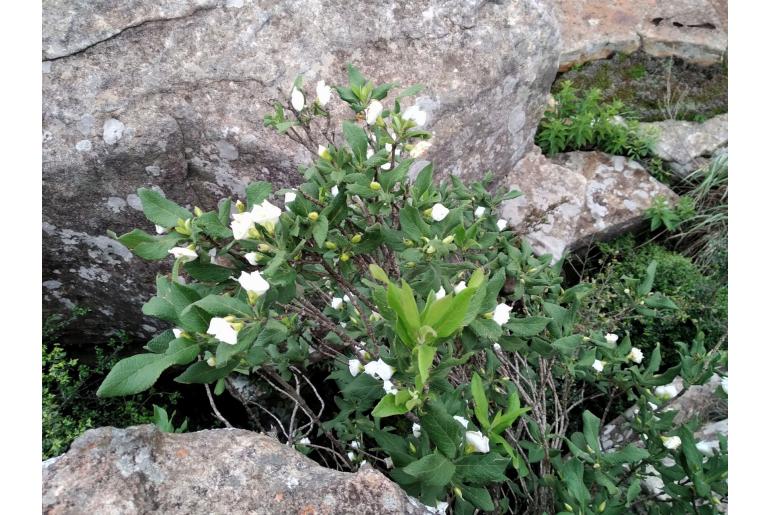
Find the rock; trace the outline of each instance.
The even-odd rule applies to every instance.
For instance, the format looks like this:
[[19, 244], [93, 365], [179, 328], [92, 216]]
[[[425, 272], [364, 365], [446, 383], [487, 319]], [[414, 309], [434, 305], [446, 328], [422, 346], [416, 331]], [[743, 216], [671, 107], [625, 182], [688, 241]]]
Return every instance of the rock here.
[[727, 0], [619, 0], [609, 3], [602, 0], [557, 0], [555, 4], [562, 35], [563, 45], [560, 60], [560, 71], [587, 61], [606, 58], [615, 52], [630, 53], [640, 49], [656, 57], [675, 56], [697, 64], [706, 65], [720, 62], [727, 49]]
[[643, 130], [650, 130], [657, 134], [656, 142], [652, 149], [653, 154], [669, 164], [672, 170], [683, 177], [704, 165], [708, 160], [704, 158], [719, 154], [722, 149], [726, 149], [728, 142], [728, 114], [723, 114], [710, 119], [702, 123], [683, 121], [669, 120], [640, 124]]
[[425, 507], [407, 496], [397, 485], [372, 468], [362, 469], [355, 473], [345, 473], [324, 468], [291, 448], [268, 436], [238, 429], [210, 430], [184, 434], [162, 433], [154, 426], [147, 425], [120, 429], [106, 427], [90, 430], [77, 439], [66, 454], [43, 464], [43, 514], [60, 515], [90, 513], [123, 515], [153, 513], [194, 515], [215, 513], [260, 515], [285, 514], [427, 514]]
[[537, 149], [526, 155], [506, 179], [508, 187], [521, 191], [523, 195], [502, 205], [502, 215], [515, 227], [521, 228], [523, 235], [538, 254], [551, 254], [557, 260], [569, 249], [577, 249], [596, 239], [610, 238], [630, 229], [643, 221], [647, 209], [658, 194], [674, 201], [676, 195], [664, 185], [651, 177], [641, 165], [622, 156], [612, 156], [599, 152], [570, 152], [547, 158]]
[[[505, 3], [455, 0], [385, 1], [372, 8], [369, 4], [334, 0], [297, 0], [267, 3], [232, 0], [130, 0], [49, 0], [44, 3], [44, 38], [43, 110], [44, 280], [59, 280], [61, 288], [44, 291], [45, 315], [74, 304], [92, 308], [92, 314], [81, 329], [85, 339], [119, 328], [147, 337], [154, 322], [142, 318], [139, 306], [149, 298], [157, 268], [104, 241], [107, 229], [120, 234], [136, 227], [153, 230], [140, 214], [136, 188], [150, 186], [181, 204], [211, 209], [219, 198], [241, 194], [250, 180], [269, 180], [281, 188], [301, 181], [296, 167], [313, 157], [304, 149], [262, 126], [263, 116], [271, 111], [272, 99], [287, 98], [294, 77], [303, 74], [311, 100], [317, 79], [332, 84], [347, 83], [346, 64], [351, 62], [373, 81], [426, 85], [415, 102], [428, 112], [426, 129], [436, 134], [426, 158], [435, 159], [437, 170], [471, 179], [490, 169], [503, 175], [529, 150], [557, 67], [559, 34], [548, 0], [526, 0]], [[331, 106], [336, 114], [344, 113], [338, 98]]]

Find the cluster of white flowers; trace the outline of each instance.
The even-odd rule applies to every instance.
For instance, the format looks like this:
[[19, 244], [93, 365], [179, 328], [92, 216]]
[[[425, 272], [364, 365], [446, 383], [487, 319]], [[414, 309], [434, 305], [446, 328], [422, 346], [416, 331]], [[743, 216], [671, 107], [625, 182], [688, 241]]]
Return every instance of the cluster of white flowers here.
[[273, 232], [281, 214], [281, 209], [266, 200], [261, 203], [254, 206], [250, 212], [236, 213], [232, 215], [231, 229], [236, 240], [247, 239], [252, 228], [254, 228], [256, 224], [261, 226], [271, 233]]
[[349, 360], [348, 364], [350, 373], [354, 377], [358, 375], [362, 371], [372, 377], [383, 381], [383, 388], [386, 394], [395, 394], [399, 391], [392, 382], [391, 379], [395, 369], [380, 359], [376, 361], [371, 361], [364, 366], [358, 359], [354, 358]]

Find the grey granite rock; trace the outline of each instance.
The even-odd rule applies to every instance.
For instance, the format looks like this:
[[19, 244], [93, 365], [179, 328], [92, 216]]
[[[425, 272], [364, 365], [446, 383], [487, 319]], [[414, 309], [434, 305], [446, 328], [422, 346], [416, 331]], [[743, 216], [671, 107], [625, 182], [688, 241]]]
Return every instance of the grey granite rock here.
[[[489, 168], [502, 177], [529, 150], [558, 62], [558, 28], [547, 0], [504, 2], [418, 0], [389, 0], [377, 3], [312, 0], [256, 2], [245, 0], [130, 0], [45, 0], [43, 7], [43, 113], [44, 281], [58, 280], [59, 288], [43, 290], [46, 314], [76, 304], [92, 308], [93, 315], [79, 328], [87, 338], [119, 327], [147, 337], [155, 322], [141, 318], [140, 305], [149, 298], [156, 268], [106, 241], [107, 229], [121, 234], [135, 227], [152, 228], [142, 217], [135, 189], [149, 185], [181, 204], [211, 209], [221, 197], [239, 195], [250, 180], [270, 180], [280, 187], [299, 183], [296, 166], [312, 158], [306, 150], [262, 127], [263, 116], [271, 110], [271, 99], [287, 97], [294, 77], [302, 73], [311, 93], [318, 79], [334, 85], [346, 81], [345, 65], [351, 62], [376, 82], [421, 83], [426, 87], [414, 101], [429, 113], [426, 128], [436, 135], [426, 158], [435, 160], [438, 173], [476, 178]], [[343, 112], [340, 100], [331, 105], [336, 116]]]
[[652, 130], [657, 135], [656, 142], [652, 150], [654, 155], [669, 163], [671, 169], [683, 177], [702, 166], [708, 161], [707, 157], [712, 157], [726, 150], [728, 143], [728, 115], [723, 113], [702, 123], [670, 120], [640, 124], [643, 130]]
[[554, 259], [560, 258], [566, 250], [579, 248], [595, 240], [610, 238], [630, 229], [643, 221], [646, 210], [658, 194], [672, 200], [677, 197], [671, 190], [650, 176], [641, 165], [622, 156], [613, 156], [598, 152], [570, 152], [547, 158], [537, 149], [526, 155], [506, 179], [508, 187], [521, 191], [523, 195], [502, 205], [502, 214], [514, 227], [518, 227], [537, 253], [553, 255]]
[[90, 430], [75, 441], [68, 453], [43, 463], [42, 513], [52, 515], [79, 515], [85, 513], [105, 515], [124, 515], [158, 513], [173, 515], [222, 514], [234, 515], [313, 514], [350, 514], [391, 515], [428, 513], [424, 506], [412, 499], [382, 474], [370, 468], [348, 473], [326, 469], [287, 446], [268, 436], [238, 429], [221, 429], [182, 434], [162, 433], [153, 425], [119, 429], [106, 427]]

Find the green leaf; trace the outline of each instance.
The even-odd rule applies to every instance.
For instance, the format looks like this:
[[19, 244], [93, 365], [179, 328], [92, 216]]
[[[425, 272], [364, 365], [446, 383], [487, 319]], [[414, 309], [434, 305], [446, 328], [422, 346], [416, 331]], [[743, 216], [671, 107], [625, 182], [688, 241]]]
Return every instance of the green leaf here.
[[249, 211], [256, 205], [261, 204], [269, 196], [272, 191], [272, 186], [269, 182], [263, 181], [258, 181], [249, 184], [246, 188], [247, 208]]
[[456, 471], [455, 478], [460, 481], [472, 483], [485, 484], [495, 482], [501, 482], [506, 480], [505, 471], [511, 460], [493, 452], [484, 454], [473, 454], [465, 456], [455, 463], [456, 467]]
[[184, 270], [192, 277], [197, 280], [205, 282], [224, 282], [236, 273], [236, 270], [208, 263], [203, 263], [199, 260], [185, 263], [183, 266]]
[[154, 337], [145, 345], [145, 349], [157, 354], [161, 354], [165, 353], [168, 346], [171, 341], [175, 339], [174, 334], [172, 330], [167, 330], [162, 332]]
[[482, 378], [474, 371], [471, 382], [471, 391], [474, 402], [474, 412], [478, 421], [479, 421], [483, 428], [489, 428], [490, 424], [488, 416], [489, 404], [485, 393]]
[[392, 394], [388, 394], [382, 398], [372, 411], [372, 416], [380, 418], [403, 414], [409, 411], [404, 405], [400, 406], [396, 404], [396, 397]]
[[362, 128], [352, 122], [344, 121], [343, 124], [343, 133], [357, 161], [362, 162], [366, 161], [366, 155], [368, 146], [368, 142], [366, 134]]
[[194, 304], [208, 313], [213, 316], [220, 316], [234, 315], [241, 318], [249, 318], [253, 317], [253, 310], [247, 303], [239, 299], [222, 295], [209, 295], [195, 302]]
[[416, 347], [417, 354], [418, 368], [421, 381], [424, 385], [426, 383], [428, 378], [430, 369], [437, 349], [431, 346], [422, 344]]
[[653, 284], [657, 267], [657, 261], [653, 260], [649, 264], [646, 270], [645, 280], [641, 283], [637, 289], [637, 293], [640, 295], [647, 295], [652, 289]]
[[535, 316], [523, 318], [516, 318], [512, 317], [506, 325], [513, 336], [526, 337], [534, 336], [540, 333], [544, 330], [551, 319], [550, 318]]
[[288, 333], [288, 328], [280, 322], [274, 319], [269, 319], [265, 325], [264, 329], [260, 331], [256, 339], [256, 345], [263, 347], [273, 344], [284, 342]]
[[584, 336], [577, 334], [560, 338], [552, 342], [551, 345], [555, 348], [561, 352], [566, 355], [571, 355], [578, 347], [582, 342]]
[[323, 248], [322, 247], [327, 237], [329, 223], [327, 217], [322, 215], [313, 223], [312, 230], [313, 237], [315, 241], [319, 248]]
[[348, 64], [348, 70], [349, 82], [352, 87], [360, 88], [364, 86], [366, 82], [366, 80], [359, 70], [352, 65], [353, 64]]
[[210, 384], [228, 375], [238, 366], [238, 362], [231, 363], [221, 368], [210, 367], [205, 361], [197, 361], [191, 365], [181, 374], [174, 379], [177, 382], [184, 384]]
[[375, 264], [369, 264], [369, 271], [373, 278], [385, 284], [389, 284], [389, 279], [385, 271], [379, 266]]
[[197, 345], [193, 344], [189, 347], [183, 348], [172, 354], [140, 354], [123, 359], [114, 366], [102, 383], [97, 392], [98, 397], [111, 397], [135, 394], [148, 389], [155, 383], [163, 371], [178, 362], [182, 362], [193, 353], [197, 354], [199, 350]]
[[414, 182], [413, 189], [413, 193], [414, 199], [419, 201], [425, 192], [429, 189], [432, 184], [433, 165], [429, 163], [419, 172]]
[[411, 239], [418, 242], [425, 235], [429, 234], [429, 227], [415, 207], [406, 205], [399, 211], [399, 218], [402, 231]]
[[492, 512], [495, 510], [495, 506], [491, 497], [487, 489], [482, 487], [476, 487], [466, 486], [462, 488], [463, 495], [463, 499], [465, 499], [482, 511]]
[[660, 293], [656, 293], [648, 297], [644, 301], [646, 306], [655, 309], [670, 309], [674, 310], [679, 309], [677, 305], [667, 297]]
[[587, 410], [585, 410], [582, 415], [583, 423], [583, 434], [587, 443], [592, 448], [588, 450], [597, 453], [601, 451], [599, 439], [599, 431], [600, 419]]
[[456, 456], [461, 436], [459, 424], [453, 418], [449, 416], [444, 408], [435, 402], [431, 402], [427, 404], [426, 414], [420, 418], [420, 422], [422, 429], [428, 436], [431, 442], [436, 446], [439, 451], [450, 459]]
[[456, 332], [459, 328], [463, 326], [471, 299], [477, 291], [473, 288], [468, 287], [452, 297], [452, 303], [449, 309], [433, 326], [437, 333], [439, 338], [445, 338], [450, 336]]
[[611, 465], [617, 465], [625, 463], [633, 463], [649, 457], [649, 452], [645, 449], [637, 447], [633, 445], [628, 445], [621, 450], [613, 453], [607, 453], [602, 456], [602, 460]]
[[169, 250], [185, 237], [174, 231], [168, 234], [160, 236], [154, 236], [135, 228], [134, 230], [119, 237], [118, 240], [135, 254], [143, 259], [154, 260], [164, 259], [169, 256]]
[[145, 188], [140, 188], [137, 193], [142, 203], [143, 211], [147, 219], [153, 223], [166, 228], [175, 227], [179, 219], [186, 220], [194, 216], [188, 210], [165, 198], [157, 192], [153, 190]]
[[420, 480], [423, 485], [441, 487], [447, 485], [450, 481], [455, 472], [455, 465], [444, 457], [436, 453], [432, 453], [404, 467], [403, 471], [408, 474]]

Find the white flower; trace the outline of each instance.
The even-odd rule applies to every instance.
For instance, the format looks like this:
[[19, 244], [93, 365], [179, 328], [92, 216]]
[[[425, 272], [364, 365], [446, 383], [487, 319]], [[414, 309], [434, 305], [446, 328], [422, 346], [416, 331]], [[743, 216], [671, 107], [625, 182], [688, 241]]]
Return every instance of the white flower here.
[[350, 461], [354, 461], [355, 459], [355, 453], [351, 451], [347, 453], [347, 456]]
[[308, 445], [311, 443], [309, 439], [310, 438], [304, 437], [301, 439], [300, 439], [298, 443], [304, 445]]
[[676, 436], [670, 437], [661, 436], [663, 444], [667, 449], [674, 450], [681, 446], [681, 441], [680, 437]]
[[416, 104], [406, 109], [401, 117], [406, 120], [410, 120], [414, 121], [417, 126], [422, 126], [426, 123], [427, 117], [427, 113], [419, 108]]
[[360, 445], [359, 442], [354, 440], [350, 443], [350, 447], [353, 449], [359, 449]]
[[441, 221], [445, 219], [449, 212], [447, 208], [440, 203], [436, 203], [431, 209], [431, 216], [434, 221]]
[[181, 328], [173, 328], [172, 331], [175, 338], [180, 338], [181, 335], [183, 331]]
[[398, 393], [398, 390], [390, 380], [384, 380], [383, 384], [383, 388], [387, 395], [388, 394], [392, 394], [394, 395]]
[[443, 285], [435, 294], [435, 299], [437, 300], [442, 298], [445, 297], [446, 293], [445, 288], [444, 290]]
[[604, 337], [607, 343], [610, 344], [615, 344], [618, 340], [618, 335], [613, 333], [606, 333]]
[[507, 226], [507, 220], [503, 219], [498, 219], [498, 222], [497, 220], [496, 225], [499, 231], [503, 231]]
[[457, 294], [464, 290], [467, 286], [465, 281], [460, 281], [454, 288], [453, 290], [455, 294]]
[[334, 309], [338, 309], [341, 307], [343, 303], [343, 299], [337, 297], [333, 297], [331, 303], [331, 307]]
[[337, 185], [336, 185], [332, 187], [331, 190], [332, 197], [336, 197], [339, 193], [339, 189]]
[[482, 217], [485, 213], [486, 212], [486, 208], [482, 206], [480, 206], [476, 208], [474, 212], [475, 217], [478, 218]]
[[448, 503], [443, 501], [437, 503], [436, 507], [426, 506], [427, 512], [436, 515], [445, 515], [446, 511], [448, 508]]
[[254, 223], [261, 225], [269, 231], [272, 232], [281, 214], [281, 209], [271, 203], [265, 199], [262, 203], [253, 207], [251, 213], [251, 217]]
[[459, 416], [453, 416], [453, 418], [465, 428], [467, 429], [469, 422], [468, 420], [463, 417]]
[[353, 377], [357, 376], [363, 368], [361, 362], [357, 359], [354, 358], [349, 360], [348, 364], [350, 372]]
[[727, 395], [728, 391], [728, 376], [725, 376], [721, 378], [721, 386], [722, 388]]
[[194, 250], [184, 247], [175, 247], [167, 251], [173, 255], [175, 259], [178, 259], [183, 262], [189, 262], [194, 260], [199, 256]]
[[697, 450], [703, 454], [707, 456], [713, 456], [715, 452], [719, 447], [719, 443], [716, 441], [706, 442], [708, 441], [701, 441], [696, 444]]
[[233, 235], [236, 240], [247, 239], [250, 229], [255, 225], [250, 212], [246, 212], [244, 213], [236, 213], [232, 215], [233, 219], [230, 225]]
[[470, 446], [473, 452], [488, 453], [490, 449], [489, 444], [489, 439], [480, 432], [476, 431], [469, 431], [465, 433], [465, 438], [467, 442]]
[[390, 162], [386, 162], [380, 166], [383, 170], [390, 170], [392, 165], [391, 164]]
[[674, 397], [678, 394], [678, 390], [675, 384], [671, 382], [671, 384], [661, 386], [657, 386], [654, 391], [655, 396], [663, 400], [668, 400]]
[[296, 193], [292, 191], [288, 192], [286, 192], [284, 198], [284, 203], [286, 207], [286, 208], [288, 212], [288, 204], [296, 199]]
[[255, 252], [250, 252], [246, 254], [245, 253], [244, 257], [250, 265], [256, 266], [258, 264], [257, 259], [257, 253]]
[[431, 144], [430, 142], [425, 140], [421, 140], [421, 141], [414, 145], [409, 155], [413, 158], [418, 158], [422, 156], [430, 148]]
[[389, 469], [393, 468], [394, 465], [392, 460], [389, 456], [384, 459], [384, 463], [387, 469]]
[[365, 109], [366, 123], [370, 125], [374, 124], [379, 116], [383, 110], [383, 105], [379, 101], [375, 99], [370, 102], [369, 106]]
[[602, 372], [604, 368], [604, 365], [602, 361], [598, 360], [594, 360], [592, 367], [596, 372]]
[[496, 306], [493, 315], [493, 319], [497, 324], [501, 326], [505, 324], [509, 321], [510, 317], [510, 313], [513, 308], [503, 303]]
[[342, 298], [344, 302], [350, 302], [350, 297], [346, 294], [342, 296], [344, 297]]
[[638, 364], [642, 362], [644, 355], [643, 357], [643, 352], [639, 349], [633, 346], [630, 352], [626, 358]]
[[499, 343], [493, 343], [493, 349], [495, 352], [499, 352], [501, 351], [501, 347]]
[[325, 160], [331, 160], [331, 155], [326, 147], [322, 145], [320, 145], [319, 144], [317, 154], [318, 152], [318, 156]]
[[327, 86], [324, 80], [319, 80], [316, 86], [316, 91], [317, 99], [320, 105], [324, 106], [330, 101], [332, 92], [331, 87]]
[[218, 317], [215, 317], [211, 319], [207, 334], [213, 335], [217, 339], [227, 344], [234, 345], [237, 343], [237, 337], [238, 333], [226, 319]]
[[303, 93], [294, 87], [291, 92], [291, 104], [294, 109], [299, 112], [304, 108], [305, 101]]
[[389, 381], [394, 373], [395, 369], [386, 363], [381, 359], [367, 363], [364, 367], [365, 373], [375, 378], [385, 381]]
[[413, 436], [418, 439], [421, 435], [421, 425], [417, 423], [413, 423], [412, 430]]
[[237, 280], [243, 289], [258, 296], [263, 295], [270, 287], [269, 283], [262, 277], [259, 271], [256, 271], [249, 273], [242, 271], [240, 276]]
[[157, 234], [163, 234], [167, 232], [167, 229], [161, 226], [156, 224], [155, 226], [155, 230]]

